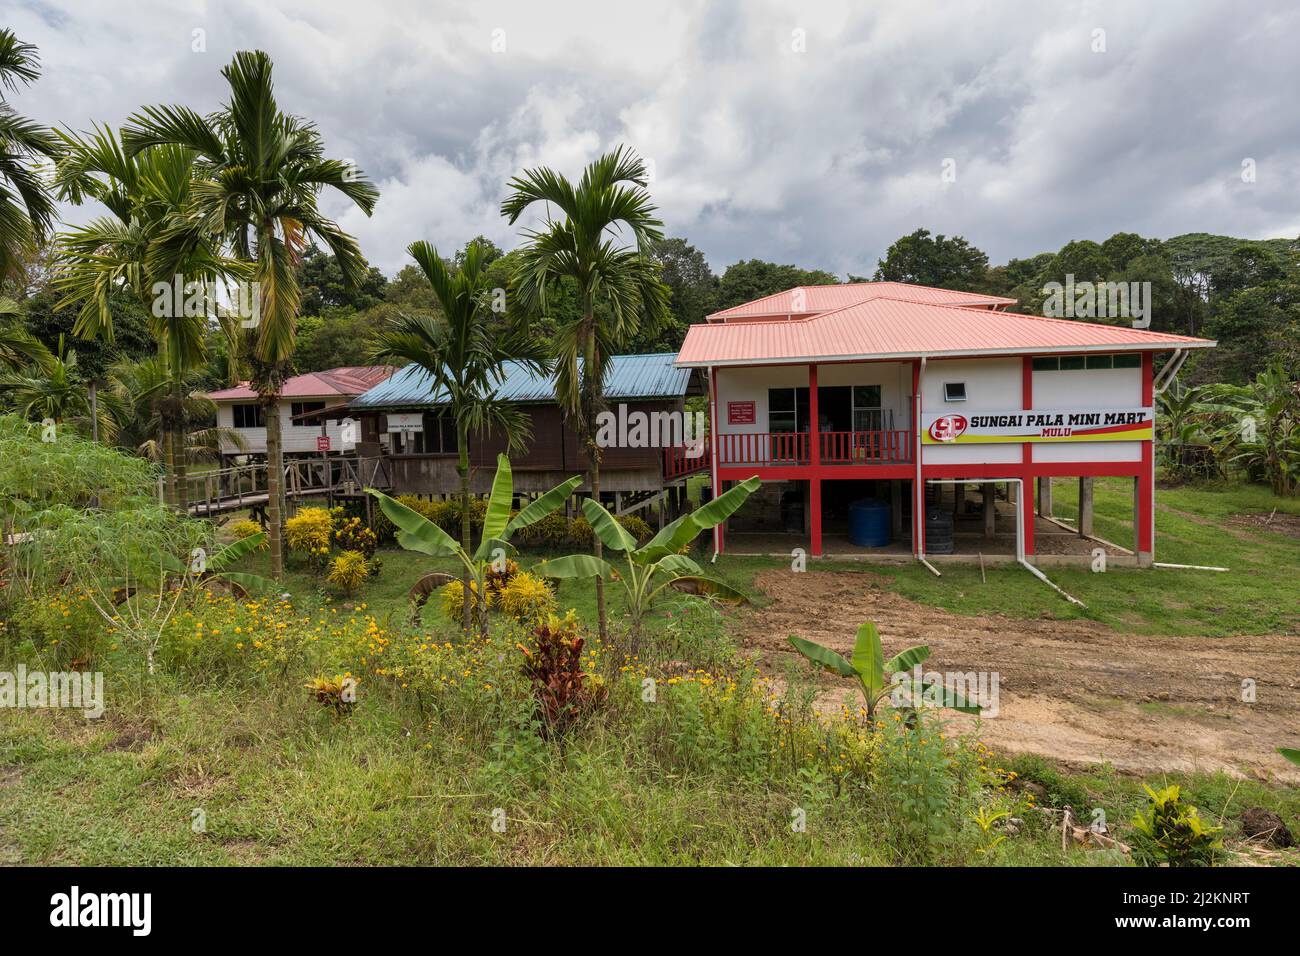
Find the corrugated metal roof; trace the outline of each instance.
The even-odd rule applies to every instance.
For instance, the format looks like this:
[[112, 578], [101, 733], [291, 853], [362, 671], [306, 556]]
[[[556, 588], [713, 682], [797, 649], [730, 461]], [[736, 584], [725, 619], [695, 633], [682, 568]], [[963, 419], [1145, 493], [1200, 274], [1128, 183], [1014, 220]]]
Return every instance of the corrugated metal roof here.
[[721, 322], [791, 316], [798, 319], [807, 319], [814, 315], [885, 297], [930, 304], [985, 308], [1016, 304], [1017, 299], [950, 290], [898, 282], [881, 281], [830, 285], [802, 286], [780, 292], [711, 314], [707, 317], [710, 322]]
[[[685, 395], [692, 369], [675, 367], [676, 353], [651, 354], [615, 356], [611, 358], [603, 391], [606, 400], [626, 401], [636, 399], [679, 398]], [[430, 378], [418, 367], [406, 366], [350, 403], [354, 411], [437, 406], [445, 402], [445, 398], [434, 391]], [[518, 363], [508, 361], [504, 366], [505, 377], [497, 393], [503, 400], [520, 403], [542, 403], [555, 401], [555, 375], [537, 375]]]
[[932, 305], [879, 297], [871, 301], [815, 316], [803, 321], [759, 321], [691, 325], [676, 363], [685, 367], [776, 364], [786, 361], [825, 361], [951, 355], [1018, 354], [1102, 350], [1112, 351], [1212, 347], [1212, 341], [1139, 329], [995, 311]]

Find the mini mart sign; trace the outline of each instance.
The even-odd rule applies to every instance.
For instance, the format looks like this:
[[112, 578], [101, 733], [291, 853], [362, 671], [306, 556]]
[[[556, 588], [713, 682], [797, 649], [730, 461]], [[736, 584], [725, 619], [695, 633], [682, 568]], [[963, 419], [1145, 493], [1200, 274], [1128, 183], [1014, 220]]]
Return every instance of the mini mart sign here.
[[932, 414], [923, 416], [922, 443], [928, 445], [988, 443], [1118, 441], [1143, 441], [1153, 439], [1153, 412], [1152, 408], [1106, 409], [1047, 410], [1033, 409], [968, 414]]
[[386, 416], [387, 420], [387, 433], [411, 434], [423, 431], [423, 413], [390, 413]]

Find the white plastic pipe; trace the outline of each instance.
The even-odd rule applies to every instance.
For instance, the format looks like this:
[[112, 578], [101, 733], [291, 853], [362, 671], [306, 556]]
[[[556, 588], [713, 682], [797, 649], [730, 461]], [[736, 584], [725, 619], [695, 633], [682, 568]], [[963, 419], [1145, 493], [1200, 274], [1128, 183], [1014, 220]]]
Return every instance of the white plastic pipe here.
[[[1006, 481], [1017, 485], [1016, 557], [1018, 562], [1038, 578], [1051, 587], [1070, 602], [1080, 607], [1087, 608], [1085, 604], [1067, 593], [1053, 582], [1042, 572], [1026, 560], [1024, 544], [1024, 511], [1023, 504], [1025, 491], [1023, 479], [1017, 478], [988, 479], [994, 481]], [[958, 479], [931, 479], [926, 483], [939, 484], [961, 484], [966, 482]]]

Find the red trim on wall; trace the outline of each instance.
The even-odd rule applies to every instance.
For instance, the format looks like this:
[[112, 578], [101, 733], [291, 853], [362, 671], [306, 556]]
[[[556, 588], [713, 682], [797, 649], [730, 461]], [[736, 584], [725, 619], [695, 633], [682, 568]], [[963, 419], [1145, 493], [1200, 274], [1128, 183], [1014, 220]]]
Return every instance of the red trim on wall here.
[[[1035, 553], [1035, 489], [1031, 469], [1034, 461], [1032, 443], [1025, 441], [1022, 445], [1022, 468], [1021, 507], [1023, 515], [1025, 554], [1030, 555]], [[1022, 358], [1022, 408], [1033, 409], [1033, 356], [1025, 354]]]
[[[1154, 440], [1142, 442], [1142, 472], [1139, 478], [1137, 547], [1138, 552], [1154, 555]], [[1143, 405], [1152, 408], [1154, 404], [1153, 379], [1153, 353], [1146, 351], [1143, 355]], [[1155, 435], [1154, 411], [1151, 434]]]
[[1137, 551], [1154, 555], [1154, 481], [1153, 442], [1143, 442], [1143, 451], [1142, 472], [1137, 478], [1139, 485]]
[[914, 457], [910, 472], [913, 483], [912, 506], [913, 518], [912, 536], [913, 554], [918, 557], [924, 552], [924, 522], [923, 518], [925, 501], [923, 483], [917, 480], [916, 462], [923, 462], [920, 426], [921, 414], [920, 377], [921, 364], [919, 359], [912, 362], [913, 420], [912, 426], [914, 447]]

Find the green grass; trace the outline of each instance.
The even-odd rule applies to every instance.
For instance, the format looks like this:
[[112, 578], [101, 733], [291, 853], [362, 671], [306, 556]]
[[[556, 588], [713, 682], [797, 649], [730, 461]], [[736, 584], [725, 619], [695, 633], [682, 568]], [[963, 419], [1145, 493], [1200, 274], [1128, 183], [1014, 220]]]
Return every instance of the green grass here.
[[[1253, 531], [1228, 525], [1225, 519], [1234, 514], [1283, 512], [1300, 515], [1300, 499], [1282, 499], [1257, 486], [1158, 488], [1156, 559], [1161, 562], [1229, 567], [1230, 573], [1168, 569], [1137, 569], [1112, 566], [1103, 574], [1084, 567], [1045, 567], [1044, 572], [1062, 588], [1088, 606], [1084, 610], [1069, 603], [1017, 565], [987, 568], [988, 584], [982, 583], [978, 566], [945, 565], [939, 579], [918, 565], [875, 568], [890, 580], [890, 586], [911, 599], [957, 613], [974, 614], [998, 613], [1025, 618], [1092, 619], [1127, 632], [1195, 636], [1294, 634], [1300, 629], [1300, 603], [1285, 597], [1295, 593], [1296, 568], [1300, 566], [1300, 540], [1279, 532]], [[1095, 488], [1095, 534], [1127, 547], [1132, 537], [1132, 484], [1118, 480], [1097, 480]], [[1054, 483], [1056, 516], [1072, 520], [1077, 518], [1077, 482], [1061, 480]], [[850, 568], [864, 565], [841, 564], [828, 566]]]
[[1169, 774], [1154, 775], [1144, 781], [1118, 772], [1108, 764], [1081, 771], [1064, 771], [1046, 757], [1024, 754], [1005, 756], [1003, 766], [1042, 786], [1046, 792], [1046, 802], [1052, 806], [1070, 805], [1079, 817], [1088, 819], [1095, 808], [1103, 810], [1110, 825], [1127, 824], [1138, 809], [1145, 807], [1147, 800], [1143, 786], [1144, 782], [1156, 789], [1171, 784], [1180, 785], [1183, 799], [1198, 807], [1206, 821], [1225, 826], [1230, 837], [1236, 835], [1240, 816], [1247, 808], [1258, 807], [1273, 811], [1290, 824], [1300, 817], [1300, 788], [1269, 785], [1258, 781], [1231, 777], [1227, 773]]
[[[1300, 539], [1278, 532], [1256, 531], [1228, 525], [1225, 519], [1238, 514], [1300, 513], [1300, 499], [1279, 498], [1260, 485], [1161, 487], [1157, 492], [1157, 560], [1168, 563], [1227, 566], [1230, 573], [1167, 569], [1138, 569], [1112, 566], [1103, 574], [1084, 567], [1047, 567], [1045, 574], [1088, 607], [1073, 606], [1018, 565], [988, 566], [984, 584], [978, 566], [945, 565], [940, 579], [918, 564], [872, 564], [868, 562], [813, 562], [811, 570], [871, 571], [883, 577], [887, 586], [920, 603], [967, 615], [997, 613], [1022, 618], [1091, 619], [1125, 631], [1167, 635], [1210, 636], [1300, 633], [1300, 602], [1281, 599], [1294, 591], [1296, 570], [1300, 565]], [[407, 613], [406, 590], [426, 571], [459, 572], [454, 560], [437, 560], [391, 548], [383, 550], [384, 573], [365, 593], [371, 606], [396, 615]], [[1095, 534], [1127, 547], [1133, 535], [1131, 482], [1100, 478], [1095, 485]], [[764, 597], [751, 586], [758, 571], [789, 567], [782, 558], [724, 555], [706, 569], [731, 585], [743, 588], [761, 605]], [[595, 619], [594, 589], [586, 582], [564, 581], [558, 594], [563, 607], [575, 607], [585, 620]], [[1077, 520], [1077, 481], [1058, 480], [1054, 483], [1055, 515], [1070, 521]], [[290, 564], [289, 588], [315, 588], [314, 578]], [[612, 620], [626, 610], [618, 586], [607, 587]], [[518, 559], [525, 568], [555, 553], [525, 550]], [[647, 624], [653, 628], [663, 621], [662, 607]], [[695, 557], [704, 562], [710, 552], [700, 550]], [[257, 569], [266, 572], [264, 556]]]
[[[810, 749], [800, 765], [755, 771], [745, 736], [764, 724], [718, 699], [699, 712], [684, 698], [665, 696], [672, 711], [652, 711], [626, 693], [559, 745], [510, 728], [510, 694], [474, 713], [465, 697], [415, 697], [392, 683], [371, 681], [352, 716], [341, 718], [312, 701], [301, 684], [314, 671], [299, 668], [279, 677], [229, 676], [185, 683], [167, 675], [130, 682], [110, 674], [110, 713], [98, 722], [54, 711], [0, 711], [0, 863], [87, 864], [764, 864], [1106, 864], [1117, 859], [1092, 851], [1061, 852], [1058, 837], [1036, 813], [1024, 812], [1027, 828], [988, 858], [977, 853], [968, 811], [972, 800], [1007, 799], [961, 791], [954, 835], [922, 854], [900, 830], [894, 781], [835, 785], [828, 769], [837, 755], [815, 753], [827, 732], [795, 720]], [[1161, 489], [1157, 547], [1161, 560], [1228, 565], [1233, 573], [1116, 569], [1104, 574], [1054, 567], [1047, 573], [1090, 606], [1080, 612], [1020, 568], [990, 567], [985, 585], [977, 568], [947, 567], [939, 580], [920, 567], [813, 563], [809, 574], [825, 569], [874, 570], [908, 598], [961, 613], [1093, 618], [1123, 629], [1190, 636], [1295, 631], [1296, 613], [1281, 597], [1293, 591], [1300, 544], [1282, 534], [1224, 530], [1224, 518], [1237, 513], [1300, 509], [1257, 488]], [[1046, 757], [1003, 757], [1002, 766], [1043, 787], [1048, 805], [1070, 804], [1080, 814], [1101, 806], [1112, 826], [1125, 825], [1144, 799], [1140, 781], [1103, 766], [1084, 773], [1064, 771]], [[1300, 811], [1300, 790], [1214, 775], [1168, 775], [1150, 783], [1178, 782], [1208, 820], [1223, 817], [1231, 831], [1245, 806], [1265, 806], [1293, 825]], [[457, 570], [453, 563], [386, 548], [381, 573], [356, 600], [396, 633], [410, 616], [406, 590], [423, 572]], [[1121, 544], [1129, 538], [1130, 491], [1120, 482], [1097, 483], [1097, 533]], [[783, 560], [723, 556], [711, 570], [734, 585], [751, 589], [758, 571], [787, 566]], [[325, 600], [319, 583], [294, 557], [283, 584], [299, 605]], [[558, 599], [589, 624], [595, 620], [591, 585], [564, 581]], [[455, 641], [455, 629], [430, 601], [420, 630]], [[667, 601], [649, 619], [651, 635], [665, 631], [675, 606]], [[621, 588], [607, 589], [615, 629], [624, 621]], [[1058, 513], [1071, 515], [1073, 486], [1057, 483]], [[791, 831], [791, 810], [808, 811], [806, 832]], [[518, 682], [516, 665], [502, 653], [499, 674]], [[496, 809], [506, 813], [505, 833], [491, 828]], [[525, 567], [546, 555], [531, 551], [519, 557]], [[192, 828], [195, 810], [205, 815], [201, 833]], [[249, 569], [266, 571], [264, 554]]]

